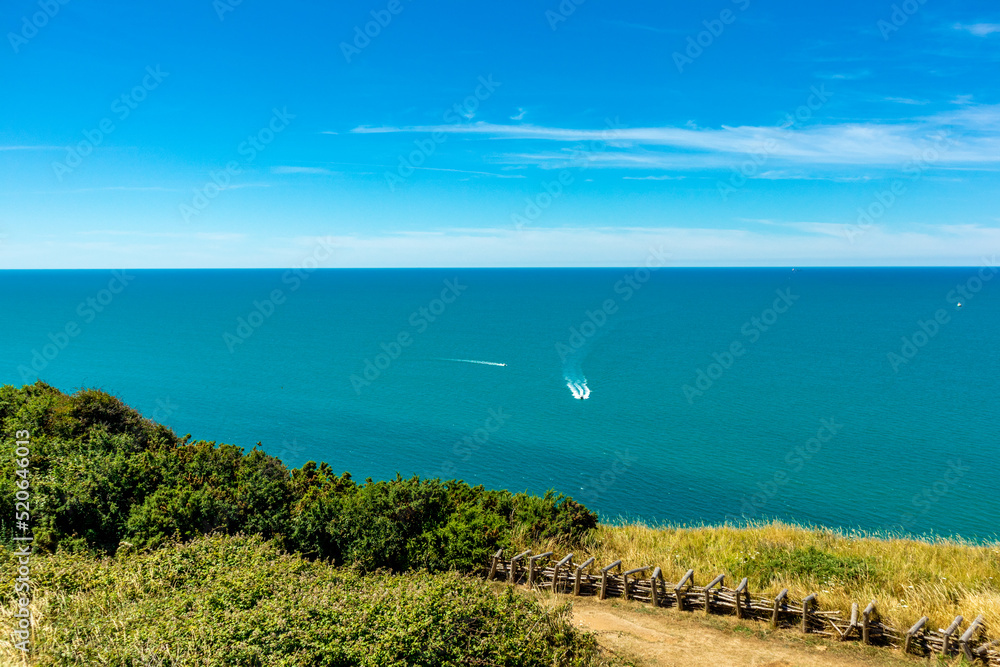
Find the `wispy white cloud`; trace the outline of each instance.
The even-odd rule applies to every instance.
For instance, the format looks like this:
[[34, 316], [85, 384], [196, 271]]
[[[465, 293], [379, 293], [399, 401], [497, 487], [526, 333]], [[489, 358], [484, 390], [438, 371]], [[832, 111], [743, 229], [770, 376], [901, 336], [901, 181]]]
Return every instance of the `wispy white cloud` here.
[[97, 192], [112, 192], [116, 191], [125, 192], [182, 192], [183, 190], [179, 188], [172, 188], [160, 186], [96, 186], [98, 187], [72, 188], [56, 190], [33, 191], [29, 194], [38, 195], [77, 194], [81, 194]]
[[[524, 228], [521, 232], [510, 228], [450, 228], [378, 234], [349, 234], [324, 237], [323, 244], [336, 247], [336, 258], [330, 265], [339, 267], [616, 266], [642, 265], [653, 247], [671, 255], [670, 266], [869, 266], [978, 265], [1000, 245], [1000, 226], [958, 225], [874, 225], [850, 242], [845, 224], [810, 221], [744, 220], [719, 228], [665, 226]], [[129, 268], [244, 267], [279, 268], [294, 266], [316, 246], [316, 237], [278, 238], [218, 232], [182, 233], [99, 230], [76, 238], [60, 236], [44, 241], [0, 243], [0, 265], [10, 268]]]
[[524, 108], [518, 106], [518, 112], [516, 115], [510, 116], [510, 119], [516, 121], [522, 120], [525, 116], [527, 112]]
[[667, 35], [672, 34], [679, 34], [682, 32], [676, 29], [672, 30], [655, 27], [642, 24], [634, 23], [618, 20], [613, 20], [608, 22], [609, 24], [621, 27]]
[[851, 72], [819, 73], [815, 75], [822, 79], [841, 81], [850, 81], [868, 78], [872, 75], [870, 70], [865, 69]]
[[655, 176], [649, 175], [640, 177], [632, 176], [622, 176], [623, 180], [652, 181], [684, 180], [687, 176], [679, 175], [665, 175]]
[[93, 237], [129, 237], [143, 239], [190, 239], [208, 241], [234, 242], [246, 239], [248, 235], [241, 233], [201, 232], [154, 232], [139, 230], [126, 230], [102, 229], [100, 230], [84, 230], [76, 232], [76, 236]]
[[0, 151], [40, 151], [61, 150], [65, 150], [64, 146], [29, 145], [28, 145], [0, 145]]
[[416, 170], [449, 172], [483, 176], [505, 179], [522, 179], [527, 177], [522, 174], [500, 174], [492, 172], [488, 172], [448, 168], [426, 167], [411, 167]]
[[337, 175], [343, 173], [320, 167], [286, 166], [275, 166], [270, 170], [275, 174], [293, 174], [316, 175]]
[[496, 154], [497, 162], [524, 163], [553, 167], [577, 160], [592, 166], [623, 168], [691, 169], [725, 167], [747, 155], [762, 154], [779, 164], [839, 166], [898, 166], [941, 144], [942, 137], [948, 136], [948, 148], [939, 155], [936, 165], [986, 165], [1000, 162], [1000, 105], [967, 105], [956, 111], [892, 122], [858, 122], [813, 125], [800, 128], [783, 128], [772, 126], [724, 126], [717, 128], [683, 127], [645, 127], [608, 130], [559, 128], [524, 124], [496, 124], [482, 122], [458, 125], [358, 127], [351, 131], [356, 134], [419, 133], [437, 132], [493, 141], [509, 140], [534, 141], [540, 144], [581, 144], [585, 142], [602, 142], [607, 149], [582, 151], [559, 148]]
[[909, 105], [925, 105], [929, 104], [929, 100], [921, 100], [909, 98], [899, 97], [887, 97], [883, 99], [886, 101]]
[[1000, 227], [963, 226], [962, 231], [943, 226], [911, 226], [905, 230], [877, 224], [850, 243], [844, 224], [817, 222], [776, 222], [760, 229], [653, 227], [551, 228], [502, 229], [444, 229], [418, 233], [334, 236], [332, 240], [338, 249], [338, 264], [346, 267], [507, 266], [636, 266], [644, 262], [653, 247], [671, 254], [671, 266], [789, 266], [978, 265], [987, 249], [1000, 247]]
[[993, 33], [1000, 33], [1000, 24], [992, 23], [984, 23], [968, 24], [956, 23], [953, 27], [954, 29], [967, 31], [976, 36], [985, 37]]
[[865, 182], [873, 179], [868, 175], [855, 175], [849, 176], [835, 175], [813, 174], [800, 170], [767, 170], [753, 176], [751, 178], [767, 180], [815, 180], [845, 183]]

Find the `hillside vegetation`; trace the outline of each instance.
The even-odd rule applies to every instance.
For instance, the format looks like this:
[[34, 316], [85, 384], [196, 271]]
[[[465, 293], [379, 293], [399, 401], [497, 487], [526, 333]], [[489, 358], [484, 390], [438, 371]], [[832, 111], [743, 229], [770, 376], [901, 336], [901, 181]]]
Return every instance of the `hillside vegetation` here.
[[[35, 665], [232, 665], [279, 666], [496, 665], [500, 666], [605, 665], [593, 636], [573, 629], [566, 608], [547, 611], [537, 602], [510, 590], [499, 594], [484, 582], [454, 573], [368, 574], [286, 554], [259, 537], [209, 536], [139, 554], [126, 549], [114, 557], [96, 558], [88, 554], [62, 552], [38, 559], [33, 574], [37, 587]], [[11, 665], [20, 656], [4, 641], [0, 653]], [[4, 572], [16, 567], [9, 556], [2, 558]]]

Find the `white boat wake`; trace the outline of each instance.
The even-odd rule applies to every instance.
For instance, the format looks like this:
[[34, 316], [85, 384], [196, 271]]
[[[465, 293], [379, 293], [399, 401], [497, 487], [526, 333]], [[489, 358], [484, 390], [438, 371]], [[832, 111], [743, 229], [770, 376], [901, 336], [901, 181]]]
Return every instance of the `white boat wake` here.
[[581, 382], [576, 382], [566, 377], [567, 385], [575, 399], [584, 400], [588, 399], [590, 397], [591, 391], [587, 384], [585, 377]]
[[502, 367], [506, 367], [508, 365], [504, 363], [478, 360], [460, 359], [443, 358], [439, 358], [436, 360], [445, 361], [458, 362]]

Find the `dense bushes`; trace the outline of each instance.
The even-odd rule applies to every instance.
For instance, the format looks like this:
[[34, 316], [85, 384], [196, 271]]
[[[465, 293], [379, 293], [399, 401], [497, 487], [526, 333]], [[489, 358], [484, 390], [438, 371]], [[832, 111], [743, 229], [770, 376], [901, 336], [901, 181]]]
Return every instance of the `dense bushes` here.
[[[431, 667], [457, 665], [538, 666], [603, 665], [594, 637], [572, 627], [565, 608], [547, 611], [535, 600], [509, 590], [498, 594], [489, 584], [453, 573], [392, 576], [381, 573], [367, 575], [284, 554], [258, 537], [212, 536], [136, 555], [122, 549], [116, 557], [96, 560], [92, 556], [64, 552], [37, 559], [33, 571], [39, 608], [33, 663], [40, 665], [233, 665], [362, 666], [407, 665]], [[16, 567], [9, 553], [0, 552], [0, 564], [6, 572]], [[21, 660], [9, 644], [0, 647], [0, 656]]]
[[[251, 533], [308, 556], [355, 564], [367, 570], [384, 567], [399, 571], [416, 568], [472, 570], [483, 566], [492, 552], [510, 545], [515, 535], [524, 540], [577, 540], [596, 525], [596, 516], [577, 502], [550, 492], [543, 497], [472, 487], [460, 481], [397, 479], [357, 484], [348, 473], [337, 476], [328, 464], [309, 463], [291, 472], [279, 460], [256, 449], [248, 453], [235, 446], [178, 438], [172, 431], [147, 419], [103, 391], [87, 390], [68, 396], [41, 382], [21, 389], [0, 387], [0, 432], [5, 448], [13, 447], [15, 431], [26, 428], [32, 435], [32, 522], [37, 546], [43, 550], [82, 550], [113, 554], [124, 540], [140, 549], [211, 533]], [[7, 465], [0, 473], [0, 531], [5, 542], [13, 535], [13, 468]]]

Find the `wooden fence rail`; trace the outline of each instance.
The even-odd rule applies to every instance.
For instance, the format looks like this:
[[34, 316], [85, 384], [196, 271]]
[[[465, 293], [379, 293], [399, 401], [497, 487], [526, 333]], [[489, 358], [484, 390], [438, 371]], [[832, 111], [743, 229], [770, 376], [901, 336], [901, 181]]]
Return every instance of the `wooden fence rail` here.
[[658, 607], [675, 607], [680, 611], [700, 609], [707, 613], [732, 613], [738, 617], [766, 621], [773, 627], [798, 627], [801, 631], [844, 641], [855, 639], [865, 644], [899, 648], [905, 653], [921, 655], [963, 656], [970, 661], [1000, 667], [1000, 639], [988, 640], [982, 614], [973, 620], [962, 633], [958, 634], [964, 620], [960, 615], [945, 629], [927, 629], [928, 617], [923, 617], [905, 632], [882, 623], [874, 599], [862, 610], [855, 602], [849, 621], [841, 618], [840, 611], [822, 610], [815, 592], [800, 601], [791, 599], [786, 588], [772, 599], [751, 596], [747, 577], [734, 590], [725, 586], [725, 575], [720, 574], [704, 586], [696, 586], [694, 570], [689, 570], [677, 584], [666, 582], [660, 567], [646, 566], [624, 570], [621, 559], [595, 571], [595, 558], [577, 564], [572, 553], [558, 560], [549, 552], [535, 555], [529, 550], [505, 560], [502, 549], [493, 556], [489, 572], [489, 579], [502, 579], [511, 584], [579, 596], [596, 596], [601, 600], [611, 597], [648, 603]]

